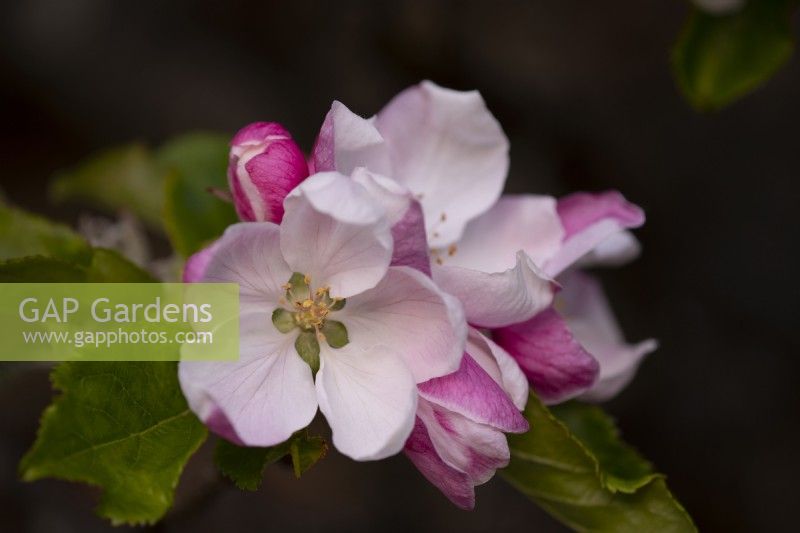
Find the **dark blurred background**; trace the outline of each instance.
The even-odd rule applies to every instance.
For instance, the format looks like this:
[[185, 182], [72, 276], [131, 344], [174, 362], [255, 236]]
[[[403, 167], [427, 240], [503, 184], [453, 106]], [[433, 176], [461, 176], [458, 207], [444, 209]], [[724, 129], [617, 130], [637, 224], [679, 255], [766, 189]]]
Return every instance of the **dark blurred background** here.
[[[44, 193], [48, 177], [99, 149], [137, 139], [155, 144], [185, 130], [206, 129], [230, 132], [255, 119], [281, 121], [307, 149], [334, 97], [364, 116], [373, 114], [396, 92], [425, 78], [459, 89], [479, 88], [512, 141], [509, 191], [561, 194], [576, 190], [618, 189], [646, 210], [649, 222], [637, 233], [645, 249], [637, 263], [601, 273], [629, 340], [658, 337], [662, 347], [645, 362], [635, 382], [608, 406], [628, 439], [668, 475], [668, 483], [704, 531], [794, 531], [800, 469], [798, 318], [800, 163], [796, 131], [800, 122], [800, 61], [796, 57], [762, 90], [716, 115], [694, 113], [676, 91], [669, 71], [668, 54], [688, 9], [682, 2], [542, 0], [507, 2], [432, 2], [186, 1], [31, 0], [3, 2], [0, 8], [0, 120], [1, 188], [11, 202], [74, 223], [78, 208], [53, 208]], [[176, 510], [157, 528], [163, 531], [272, 530], [564, 531], [559, 525], [498, 478], [478, 490], [478, 507], [472, 514], [455, 509], [402, 457], [379, 463], [351, 463], [334, 453], [297, 482], [287, 468], [271, 467], [261, 492], [247, 495], [228, 485], [206, 489], [213, 472], [207, 446], [192, 462], [180, 485]], [[51, 481], [24, 484], [16, 480], [16, 463], [34, 438], [39, 414], [51, 398], [45, 370], [37, 370], [5, 382], [0, 397], [0, 531], [103, 531], [111, 527], [92, 515], [97, 493], [80, 485]]]

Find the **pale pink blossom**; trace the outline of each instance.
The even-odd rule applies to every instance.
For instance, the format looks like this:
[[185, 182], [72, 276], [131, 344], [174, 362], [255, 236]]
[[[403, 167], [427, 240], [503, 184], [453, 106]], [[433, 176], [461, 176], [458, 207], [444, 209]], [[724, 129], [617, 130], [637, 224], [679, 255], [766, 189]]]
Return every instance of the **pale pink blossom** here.
[[[281, 226], [268, 222], [234, 224], [194, 265], [195, 281], [232, 282], [240, 284], [240, 359], [236, 362], [181, 362], [179, 373], [182, 388], [194, 412], [215, 432], [234, 442], [250, 446], [270, 446], [285, 441], [296, 431], [308, 425], [319, 408], [332, 428], [335, 447], [356, 460], [378, 459], [400, 452], [412, 429], [417, 405], [417, 384], [452, 372], [460, 366], [467, 331], [460, 302], [440, 290], [425, 274], [406, 266], [389, 266], [394, 247], [387, 212], [358, 181], [333, 172], [317, 174], [305, 181], [284, 200], [285, 213]], [[314, 346], [309, 357], [306, 340]]]
[[[593, 391], [604, 389], [614, 364], [625, 366], [624, 375], [631, 375], [642, 356], [656, 346], [652, 340], [630, 347], [618, 333], [606, 342], [597, 341], [611, 329], [580, 338], [572, 331], [572, 316], [581, 316], [583, 304], [591, 306], [598, 291], [593, 292], [566, 315], [551, 306], [565, 307], [571, 278], [566, 270], [595, 265], [619, 265], [635, 258], [640, 246], [628, 230], [644, 223], [643, 211], [615, 192], [597, 194], [579, 193], [558, 200], [547, 196], [523, 195], [498, 198], [508, 165], [506, 138], [476, 92], [459, 93], [426, 82], [403, 91], [372, 119], [361, 118], [336, 101], [325, 119], [312, 156], [313, 166], [347, 171], [360, 166], [388, 177], [408, 188], [423, 208], [434, 281], [462, 301], [469, 323], [485, 329], [518, 360], [534, 388], [547, 403], [562, 401], [585, 393], [589, 399], [601, 397]], [[636, 357], [617, 357], [624, 352]], [[555, 296], [564, 286], [564, 295]]]

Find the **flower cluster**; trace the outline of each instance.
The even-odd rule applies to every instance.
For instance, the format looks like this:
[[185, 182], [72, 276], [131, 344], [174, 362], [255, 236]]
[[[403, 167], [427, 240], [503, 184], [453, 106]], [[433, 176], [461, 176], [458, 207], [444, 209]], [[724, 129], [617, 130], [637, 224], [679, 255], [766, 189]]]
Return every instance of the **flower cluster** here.
[[308, 160], [282, 125], [261, 122], [245, 127], [232, 140], [228, 180], [241, 222], [187, 262], [184, 281], [233, 282], [240, 284], [240, 358], [238, 362], [183, 362], [179, 379], [191, 407], [213, 432], [243, 446], [278, 445], [309, 424], [319, 408], [331, 427], [335, 448], [356, 460], [380, 459], [404, 451], [421, 472], [459, 507], [474, 507], [474, 489], [510, 461], [506, 435], [529, 430], [522, 413], [531, 387], [546, 403], [558, 403], [576, 397], [597, 401], [612, 397], [631, 379], [642, 357], [656, 347], [653, 340], [627, 345], [596, 280], [581, 270], [586, 266], [620, 264], [637, 256], [639, 245], [628, 230], [644, 223], [644, 213], [615, 192], [574, 194], [561, 199], [532, 195], [501, 195], [509, 164], [509, 141], [477, 92], [457, 92], [425, 82], [401, 92], [373, 118], [364, 119], [336, 101], [327, 114]]

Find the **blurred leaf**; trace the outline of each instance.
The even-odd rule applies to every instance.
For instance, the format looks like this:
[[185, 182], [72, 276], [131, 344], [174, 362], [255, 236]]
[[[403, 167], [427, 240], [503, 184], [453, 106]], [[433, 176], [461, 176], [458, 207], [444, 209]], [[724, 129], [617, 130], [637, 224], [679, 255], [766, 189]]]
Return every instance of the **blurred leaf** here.
[[226, 227], [238, 221], [234, 207], [209, 192], [210, 188], [227, 188], [228, 141], [227, 137], [215, 134], [193, 133], [175, 139], [166, 144], [158, 151], [159, 164], [169, 172], [166, 183], [164, 221], [167, 232], [176, 250], [186, 258], [220, 235]]
[[599, 463], [598, 472], [605, 487], [612, 491], [631, 493], [650, 482], [656, 477], [651, 464], [640, 456], [632, 447], [620, 440], [619, 432], [612, 419], [599, 407], [572, 401], [554, 407], [550, 410], [589, 450]]
[[152, 276], [114, 251], [103, 249], [89, 249], [90, 257], [87, 265], [78, 264], [51, 257], [35, 256], [12, 259], [0, 262], [0, 283], [83, 283], [87, 282], [100, 283], [110, 283], [115, 282], [122, 283], [157, 282]]
[[291, 441], [290, 452], [295, 476], [299, 478], [309, 469], [327, 454], [328, 445], [322, 437], [317, 436], [311, 437], [303, 431], [303, 434], [295, 436]]
[[114, 148], [91, 157], [73, 170], [57, 175], [50, 187], [50, 194], [53, 200], [59, 202], [71, 200], [85, 201], [114, 212], [121, 209], [129, 210], [153, 228], [158, 229], [162, 228], [162, 220], [164, 181], [164, 173], [148, 148], [140, 144], [133, 144]]
[[66, 226], [12, 207], [0, 206], [0, 260], [37, 255], [44, 255], [82, 264], [87, 264], [91, 256], [91, 251], [87, 242], [79, 235]]
[[178, 385], [176, 363], [67, 362], [57, 366], [52, 375], [53, 385], [63, 393], [44, 412], [36, 442], [20, 463], [20, 472], [24, 480], [30, 481], [48, 477], [89, 483], [105, 489], [97, 513], [117, 524], [139, 524], [152, 523], [160, 519], [172, 504], [174, 490], [186, 462], [206, 438], [206, 430], [189, 409]]
[[290, 453], [290, 440], [272, 447], [241, 447], [220, 438], [215, 450], [215, 462], [222, 473], [229, 478], [242, 490], [255, 491], [260, 488], [266, 467], [278, 461]]
[[159, 282], [153, 276], [125, 258], [120, 254], [113, 250], [98, 248], [92, 250], [92, 257], [91, 262], [87, 270], [87, 281], [94, 283], [107, 283], [114, 282], [137, 283], [154, 283]]
[[672, 52], [673, 71], [679, 86], [690, 103], [699, 110], [717, 110], [740, 98], [768, 80], [791, 56], [793, 45], [790, 16], [791, 9], [796, 0], [749, 0], [743, 9], [735, 13], [723, 15], [712, 15], [694, 7]]
[[327, 453], [327, 443], [321, 437], [309, 436], [306, 430], [301, 430], [285, 442], [271, 447], [241, 447], [220, 438], [215, 451], [215, 462], [222, 473], [233, 481], [241, 490], [256, 491], [261, 485], [266, 467], [278, 461], [287, 456], [291, 458], [295, 475], [299, 478], [304, 473]]
[[[618, 439], [615, 431], [609, 432], [608, 419], [599, 424], [596, 413], [582, 412], [580, 406], [565, 414], [582, 432], [590, 434], [592, 445], [586, 445], [563, 423], [556, 419], [532, 393], [524, 413], [532, 428], [527, 434], [509, 436], [512, 459], [509, 466], [501, 472], [502, 476], [518, 489], [567, 526], [577, 531], [610, 532], [614, 533], [651, 531], [668, 532], [690, 532], [697, 531], [689, 516], [668, 490], [662, 476], [643, 473], [641, 459], [631, 453], [626, 446], [613, 443]], [[604, 464], [593, 455], [592, 448], [604, 451]], [[614, 468], [612, 476], [603, 471], [603, 466], [611, 464]], [[617, 489], [624, 487], [629, 489], [637, 485], [636, 489], [627, 493]], [[633, 461], [635, 466], [625, 466], [626, 461]]]
[[87, 271], [85, 267], [58, 259], [39, 256], [35, 256], [8, 260], [0, 263], [0, 283], [54, 283], [58, 282], [69, 283], [76, 283], [87, 282]]

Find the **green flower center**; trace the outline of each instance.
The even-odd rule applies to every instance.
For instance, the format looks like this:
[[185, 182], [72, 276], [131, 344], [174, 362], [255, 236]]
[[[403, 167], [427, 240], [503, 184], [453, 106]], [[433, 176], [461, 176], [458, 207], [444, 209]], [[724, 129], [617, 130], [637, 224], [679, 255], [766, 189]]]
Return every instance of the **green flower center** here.
[[347, 329], [341, 322], [330, 319], [330, 315], [345, 306], [346, 300], [330, 296], [328, 287], [318, 287], [315, 291], [311, 285], [311, 277], [295, 272], [283, 287], [286, 291], [285, 296], [280, 302], [283, 307], [276, 308], [272, 315], [273, 326], [283, 333], [289, 333], [296, 328], [300, 330], [295, 345], [297, 352], [311, 367], [315, 374], [319, 367], [320, 342], [326, 342], [332, 348], [340, 348], [349, 343]]

